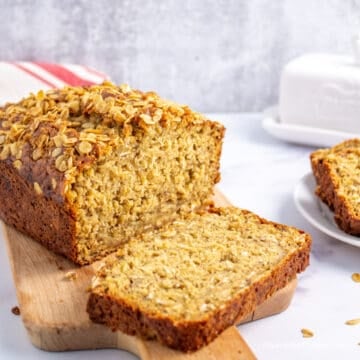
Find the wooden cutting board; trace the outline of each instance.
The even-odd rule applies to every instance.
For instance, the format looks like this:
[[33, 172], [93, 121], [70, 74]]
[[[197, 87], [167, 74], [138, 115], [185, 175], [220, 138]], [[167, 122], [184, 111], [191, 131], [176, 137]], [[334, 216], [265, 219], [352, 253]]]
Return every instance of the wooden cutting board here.
[[[101, 348], [117, 348], [126, 350], [137, 355], [143, 360], [205, 360], [230, 359], [255, 359], [254, 354], [242, 338], [236, 327], [231, 327], [225, 331], [213, 342], [195, 353], [187, 354], [166, 348], [155, 341], [145, 341], [135, 337], [126, 335], [120, 332], [113, 332], [104, 326], [92, 323], [89, 319], [85, 309], [88, 296], [88, 290], [91, 279], [100, 262], [84, 267], [79, 267], [62, 257], [54, 254], [36, 242], [2, 223], [4, 232], [22, 319], [31, 341], [35, 346], [44, 350], [56, 351], [90, 349]], [[259, 307], [245, 319], [238, 319], [238, 323], [254, 320], [281, 312], [287, 308], [291, 300], [296, 287], [296, 279], [285, 288], [279, 291]], [[215, 195], [215, 203], [219, 206], [225, 206], [230, 204], [218, 190]]]

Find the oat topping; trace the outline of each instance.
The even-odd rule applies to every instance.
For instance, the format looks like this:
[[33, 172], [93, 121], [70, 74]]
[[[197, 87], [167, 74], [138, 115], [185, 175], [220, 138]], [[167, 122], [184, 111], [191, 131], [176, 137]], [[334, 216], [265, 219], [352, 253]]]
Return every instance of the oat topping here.
[[356, 325], [360, 324], [360, 318], [355, 318], [357, 319], [352, 319], [345, 322], [346, 325]]
[[75, 271], [69, 271], [65, 274], [64, 278], [67, 280], [72, 281], [76, 279], [77, 277], [77, 275]]
[[80, 154], [89, 154], [92, 150], [93, 147], [90, 142], [86, 141], [81, 141], [78, 145], [78, 150]]
[[40, 183], [34, 182], [34, 188], [35, 192], [39, 195], [42, 195], [43, 193], [43, 192], [40, 185], [38, 184]]
[[[0, 160], [10, 159], [16, 169], [21, 170], [24, 145], [29, 142], [31, 146], [30, 157], [35, 162], [44, 158], [53, 160], [53, 165], [56, 170], [65, 174], [67, 179], [71, 181], [71, 173], [81, 160], [85, 163], [91, 163], [91, 159], [84, 162], [82, 157], [96, 158], [107, 151], [120, 134], [127, 136], [131, 134], [134, 127], [146, 128], [157, 123], [166, 126], [167, 123], [180, 121], [196, 123], [205, 121], [201, 115], [193, 112], [186, 106], [182, 106], [162, 99], [154, 92], [143, 92], [131, 89], [128, 85], [116, 86], [108, 81], [102, 84], [89, 87], [67, 87], [33, 94], [16, 104], [7, 104], [0, 109]], [[33, 185], [38, 192], [39, 186]]]
[[313, 331], [312, 331], [308, 329], [305, 328], [301, 329], [301, 332], [304, 338], [309, 338], [314, 336], [314, 335]]
[[14, 167], [18, 170], [20, 170], [22, 166], [22, 161], [20, 160], [15, 160], [13, 163]]
[[52, 189], [55, 190], [57, 186], [57, 182], [56, 179], [52, 178], [51, 181]]

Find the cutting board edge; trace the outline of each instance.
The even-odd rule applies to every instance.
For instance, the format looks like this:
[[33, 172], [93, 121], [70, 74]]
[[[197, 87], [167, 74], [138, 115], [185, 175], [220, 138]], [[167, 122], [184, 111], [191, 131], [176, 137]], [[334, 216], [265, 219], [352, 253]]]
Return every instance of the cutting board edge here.
[[[88, 350], [103, 349], [120, 349], [139, 356], [138, 342], [138, 338], [126, 334], [119, 331], [114, 332], [103, 325], [90, 323], [91, 328], [91, 334], [87, 333], [85, 337], [86, 327], [82, 328], [68, 327], [64, 328], [59, 326], [53, 325], [48, 326], [44, 323], [29, 322], [25, 317], [22, 320], [31, 344], [41, 350], [50, 352]], [[99, 341], [94, 341], [94, 339], [99, 339]]]
[[[112, 331], [104, 325], [92, 323], [90, 320], [77, 325], [81, 327], [64, 327], [65, 324], [59, 323], [50, 323], [33, 317], [26, 311], [20, 314], [30, 340], [33, 345], [39, 349], [51, 352], [77, 350], [85, 350], [113, 348], [118, 348], [136, 354], [140, 351], [138, 341], [143, 341], [135, 336], [128, 335], [119, 331]], [[253, 313], [244, 318], [237, 319], [235, 326], [239, 328], [243, 324], [279, 314], [286, 310], [291, 304], [297, 285], [297, 278], [295, 278], [283, 288], [279, 290], [263, 303], [258, 306]], [[91, 336], [84, 337], [83, 333], [87, 328], [91, 328]], [[62, 345], [58, 343], [54, 344], [53, 340], [46, 341], [55, 337], [58, 339]], [[81, 341], [75, 343], [73, 338], [79, 338]], [[94, 342], [94, 338], [101, 339], [99, 343]]]

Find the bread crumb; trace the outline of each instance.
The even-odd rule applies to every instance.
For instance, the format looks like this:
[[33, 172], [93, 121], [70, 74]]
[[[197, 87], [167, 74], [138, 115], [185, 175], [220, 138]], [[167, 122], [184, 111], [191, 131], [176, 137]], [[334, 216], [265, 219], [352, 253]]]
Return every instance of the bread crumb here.
[[360, 273], [353, 273], [351, 277], [354, 282], [360, 282]]
[[38, 184], [40, 183], [34, 182], [34, 188], [35, 192], [39, 195], [42, 195], [43, 193], [41, 186]]
[[20, 309], [18, 306], [14, 306], [11, 310], [11, 311], [14, 315], [19, 316], [21, 314]]
[[357, 319], [352, 319], [345, 322], [346, 325], [356, 325], [360, 324], [360, 318], [355, 318]]
[[77, 275], [75, 271], [69, 271], [65, 274], [64, 278], [70, 281], [71, 281], [75, 280], [77, 277]]
[[301, 332], [304, 338], [306, 338], [313, 337], [314, 335], [314, 334], [311, 330], [304, 328], [300, 330], [302, 331]]

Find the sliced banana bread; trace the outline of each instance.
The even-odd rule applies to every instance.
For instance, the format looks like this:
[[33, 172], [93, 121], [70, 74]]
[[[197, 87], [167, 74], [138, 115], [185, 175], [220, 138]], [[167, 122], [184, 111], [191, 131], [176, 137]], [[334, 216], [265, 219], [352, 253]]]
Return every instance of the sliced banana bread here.
[[317, 184], [316, 193], [334, 212], [334, 218], [339, 227], [344, 231], [350, 234], [360, 236], [360, 139], [352, 139], [341, 143], [329, 149], [319, 149], [311, 154], [311, 163], [313, 171]]
[[87, 307], [90, 318], [97, 323], [103, 323], [115, 330], [120, 330], [128, 334], [149, 338], [155, 338], [167, 346], [187, 352], [196, 350], [210, 342], [240, 317], [247, 315], [259, 304], [285, 285], [308, 265], [311, 240], [310, 235], [291, 227], [269, 222], [248, 211], [231, 207], [214, 209], [209, 212], [187, 214], [183, 219], [166, 226], [162, 229], [142, 235], [140, 239], [132, 240], [123, 247], [101, 267], [93, 280], [91, 293]]
[[162, 99], [153, 92], [144, 93], [125, 86], [118, 87], [110, 83], [88, 87], [70, 87], [31, 95], [16, 104], [8, 104], [0, 109], [0, 216], [4, 221], [39, 241], [50, 249], [67, 257], [78, 264], [88, 264], [113, 251], [122, 243], [144, 231], [158, 227], [184, 213], [204, 206], [212, 194], [214, 184], [219, 181], [219, 164], [224, 128], [219, 123], [210, 121], [186, 107]]

